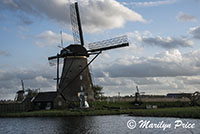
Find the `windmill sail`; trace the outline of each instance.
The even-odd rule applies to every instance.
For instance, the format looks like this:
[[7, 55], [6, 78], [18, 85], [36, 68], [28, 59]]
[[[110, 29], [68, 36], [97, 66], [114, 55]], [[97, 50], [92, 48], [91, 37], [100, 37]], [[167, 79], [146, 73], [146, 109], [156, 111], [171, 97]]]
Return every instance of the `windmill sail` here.
[[76, 2], [70, 5], [70, 15], [71, 19], [72, 31], [74, 39], [74, 43], [78, 44], [82, 44], [80, 45], [84, 46], [84, 43], [82, 30], [80, 17], [79, 12], [78, 3]]
[[[48, 58], [49, 64], [51, 66], [56, 66], [57, 64], [57, 59], [58, 61], [57, 57], [58, 58], [57, 56], [53, 56]], [[59, 64], [63, 64], [63, 58], [59, 58]]]
[[96, 42], [92, 43], [89, 43], [88, 45], [89, 49], [88, 52], [92, 52], [103, 51], [116, 48], [122, 47], [129, 46], [127, 35], [123, 35], [125, 36], [122, 36], [106, 40]]

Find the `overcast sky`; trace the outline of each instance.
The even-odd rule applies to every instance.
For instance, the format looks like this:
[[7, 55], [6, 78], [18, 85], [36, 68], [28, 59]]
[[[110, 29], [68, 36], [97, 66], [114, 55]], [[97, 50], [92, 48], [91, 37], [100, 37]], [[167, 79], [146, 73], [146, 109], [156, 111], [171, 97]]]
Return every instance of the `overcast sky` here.
[[[86, 45], [91, 42], [107, 39], [126, 34], [130, 42], [130, 47], [106, 51], [96, 59], [90, 67], [94, 83], [103, 86], [104, 93], [111, 96], [117, 95], [119, 91], [122, 95], [131, 95], [136, 91], [135, 86], [138, 85], [140, 90], [148, 94], [163, 94], [200, 91], [200, 9], [200, 0], [111, 0], [78, 0]], [[25, 88], [40, 88], [41, 91], [56, 91], [55, 86], [56, 82], [52, 79], [56, 77], [56, 68], [49, 66], [47, 58], [54, 55], [61, 50], [57, 47], [60, 43], [60, 29], [63, 33], [64, 47], [74, 42], [73, 40], [70, 23], [69, 6], [70, 0], [1, 0], [0, 3], [0, 93], [0, 99], [13, 99], [17, 90], [21, 90], [21, 85], [20, 80], [23, 79], [25, 84]]]

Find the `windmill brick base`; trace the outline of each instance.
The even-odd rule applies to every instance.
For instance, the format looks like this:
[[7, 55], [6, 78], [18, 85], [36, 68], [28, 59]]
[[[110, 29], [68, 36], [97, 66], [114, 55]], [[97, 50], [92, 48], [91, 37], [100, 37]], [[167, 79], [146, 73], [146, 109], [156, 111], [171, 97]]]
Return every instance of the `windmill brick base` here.
[[[64, 64], [62, 72], [61, 79], [59, 86], [59, 92], [65, 97], [66, 101], [70, 102], [74, 102], [79, 101], [78, 93], [82, 92], [86, 92], [85, 93], [87, 97], [87, 100], [92, 101], [90, 100], [94, 100], [94, 94], [92, 88], [92, 81], [91, 76], [89, 70], [87, 66], [87, 57], [85, 56], [69, 56], [65, 58], [64, 59]], [[83, 70], [83, 71], [81, 70], [85, 67], [87, 67]]]

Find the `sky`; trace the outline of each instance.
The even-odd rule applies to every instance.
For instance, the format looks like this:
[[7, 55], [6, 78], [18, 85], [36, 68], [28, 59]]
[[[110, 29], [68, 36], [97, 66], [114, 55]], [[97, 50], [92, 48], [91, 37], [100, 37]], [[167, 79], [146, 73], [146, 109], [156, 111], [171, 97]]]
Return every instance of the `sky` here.
[[[129, 47], [126, 47], [103, 52], [90, 66], [93, 82], [96, 85], [102, 86], [104, 94], [108, 96], [116, 96], [119, 91], [121, 95], [134, 95], [137, 84], [141, 92], [145, 92], [145, 94], [162, 95], [169, 93], [192, 93], [196, 91], [200, 91], [200, 16], [200, 0], [104, 0], [78, 0], [81, 19], [86, 47], [88, 43], [107, 39], [124, 35], [128, 35], [129, 43]], [[60, 32], [62, 29], [63, 35], [64, 47], [73, 44], [73, 38], [71, 30], [71, 26], [69, 8], [70, 2], [75, 2], [72, 0], [1, 0], [0, 3], [0, 99], [14, 99], [16, 92], [21, 89], [21, 79], [24, 79], [25, 89], [31, 88], [32, 89], [40, 88], [40, 91], [56, 91], [56, 81], [52, 79], [56, 77], [56, 67], [51, 67], [48, 62], [48, 57], [56, 55], [60, 50]], [[92, 57], [88, 57], [89, 62]]]

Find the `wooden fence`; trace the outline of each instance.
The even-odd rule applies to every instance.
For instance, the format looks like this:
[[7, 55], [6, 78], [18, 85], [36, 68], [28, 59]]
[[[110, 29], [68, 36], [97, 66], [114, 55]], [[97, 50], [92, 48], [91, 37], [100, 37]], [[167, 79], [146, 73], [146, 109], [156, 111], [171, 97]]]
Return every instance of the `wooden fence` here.
[[6, 112], [23, 112], [32, 110], [32, 106], [31, 102], [0, 102], [0, 111], [1, 113]]

